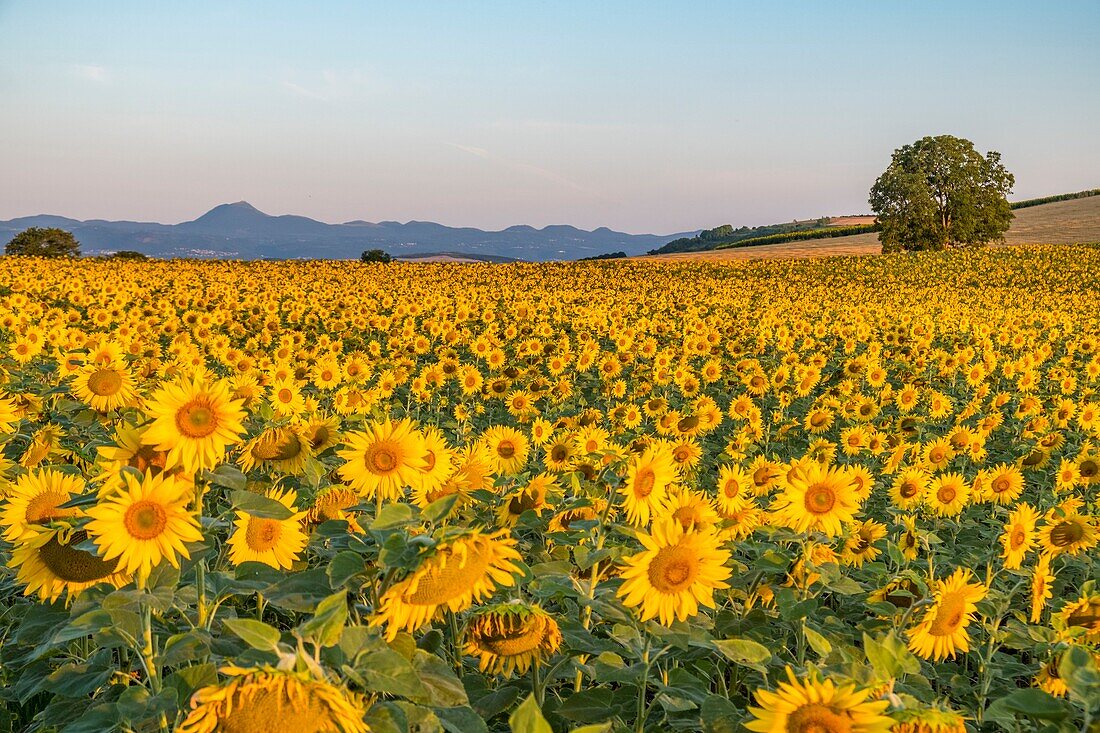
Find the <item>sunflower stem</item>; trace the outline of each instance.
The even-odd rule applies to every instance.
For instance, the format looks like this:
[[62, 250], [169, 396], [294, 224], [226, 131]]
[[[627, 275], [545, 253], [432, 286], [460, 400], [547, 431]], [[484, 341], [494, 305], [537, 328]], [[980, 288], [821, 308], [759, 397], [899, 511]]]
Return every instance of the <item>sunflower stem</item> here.
[[645, 644], [642, 658], [643, 666], [639, 689], [637, 705], [637, 715], [635, 725], [635, 733], [644, 733], [645, 722], [647, 711], [646, 701], [647, 695], [648, 679], [651, 665], [650, 654], [650, 638], [648, 634], [645, 640]]

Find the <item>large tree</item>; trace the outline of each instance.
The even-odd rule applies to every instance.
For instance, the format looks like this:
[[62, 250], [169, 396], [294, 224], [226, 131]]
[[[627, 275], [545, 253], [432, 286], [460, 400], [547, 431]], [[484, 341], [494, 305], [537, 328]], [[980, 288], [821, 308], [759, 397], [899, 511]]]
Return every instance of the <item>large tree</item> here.
[[79, 243], [70, 232], [57, 228], [47, 228], [31, 227], [16, 235], [5, 247], [5, 254], [12, 255], [47, 257], [80, 257]]
[[972, 247], [1002, 239], [1014, 217], [1006, 198], [1014, 184], [1014, 176], [1004, 168], [999, 152], [991, 151], [983, 157], [970, 141], [948, 135], [924, 138], [894, 151], [890, 165], [876, 181], [870, 192], [870, 203], [878, 218], [883, 252], [922, 250], [940, 250], [955, 247]]

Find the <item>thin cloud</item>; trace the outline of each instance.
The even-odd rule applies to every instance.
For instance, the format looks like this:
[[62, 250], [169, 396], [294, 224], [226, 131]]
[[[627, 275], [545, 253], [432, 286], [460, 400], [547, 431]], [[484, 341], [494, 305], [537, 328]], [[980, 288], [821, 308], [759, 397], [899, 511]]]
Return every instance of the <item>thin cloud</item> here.
[[104, 66], [92, 65], [76, 64], [72, 66], [73, 73], [79, 78], [96, 83], [106, 83], [108, 80], [108, 71]]
[[553, 182], [602, 201], [608, 201], [607, 197], [600, 193], [586, 187], [571, 179], [556, 172], [524, 161], [516, 160], [499, 155], [477, 146], [447, 143], [452, 147], [479, 158], [512, 170], [527, 173], [541, 179]]
[[329, 102], [375, 93], [381, 90], [382, 86], [375, 76], [359, 70], [342, 71], [326, 69], [320, 72], [319, 77], [306, 82], [285, 80], [281, 82], [283, 88], [299, 96], [319, 101]]

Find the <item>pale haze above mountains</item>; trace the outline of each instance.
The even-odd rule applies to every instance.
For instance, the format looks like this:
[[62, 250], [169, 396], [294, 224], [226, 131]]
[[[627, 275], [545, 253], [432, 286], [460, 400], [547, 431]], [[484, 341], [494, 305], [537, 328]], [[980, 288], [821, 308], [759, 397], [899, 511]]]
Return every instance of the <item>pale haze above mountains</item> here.
[[422, 255], [438, 253], [463, 254], [479, 258], [496, 258], [538, 261], [575, 259], [618, 251], [631, 255], [642, 254], [680, 236], [692, 236], [698, 232], [658, 235], [621, 233], [602, 227], [589, 232], [569, 225], [548, 226], [541, 229], [520, 225], [497, 231], [450, 227], [433, 222], [353, 221], [335, 225], [295, 215], [272, 216], [243, 201], [217, 206], [193, 221], [174, 224], [143, 222], [92, 220], [82, 221], [54, 215], [40, 215], [0, 221], [0, 242], [29, 227], [57, 227], [71, 231], [80, 243], [83, 254], [107, 254], [122, 250], [137, 251], [158, 258], [191, 257], [246, 259], [354, 259], [367, 249], [382, 249], [394, 256]]

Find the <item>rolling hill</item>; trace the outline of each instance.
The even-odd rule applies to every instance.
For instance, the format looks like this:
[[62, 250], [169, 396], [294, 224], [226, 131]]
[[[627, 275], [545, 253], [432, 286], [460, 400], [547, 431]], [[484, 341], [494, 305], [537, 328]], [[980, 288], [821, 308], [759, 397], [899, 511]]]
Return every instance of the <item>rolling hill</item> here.
[[[1006, 244], [1012, 245], [1036, 243], [1059, 244], [1100, 241], [1100, 195], [1084, 198], [1047, 203], [1015, 209], [1015, 218], [1006, 236]], [[850, 236], [747, 247], [736, 247], [698, 252], [684, 252], [651, 256], [645, 259], [729, 260], [814, 257], [861, 254], [876, 254], [881, 251], [877, 233], [865, 233]]]
[[126, 249], [157, 257], [185, 257], [239, 259], [356, 259], [363, 250], [380, 248], [397, 257], [443, 254], [459, 258], [543, 261], [573, 259], [619, 250], [635, 256], [677, 237], [692, 236], [698, 232], [668, 235], [628, 234], [603, 227], [589, 231], [566, 225], [549, 226], [539, 229], [529, 226], [515, 226], [499, 231], [450, 227], [432, 222], [359, 221], [331, 224], [300, 216], [266, 214], [244, 201], [219, 205], [192, 221], [175, 224], [124, 221], [80, 220], [43, 214], [0, 222], [0, 243], [29, 227], [58, 227], [73, 232], [85, 254], [105, 254]]

